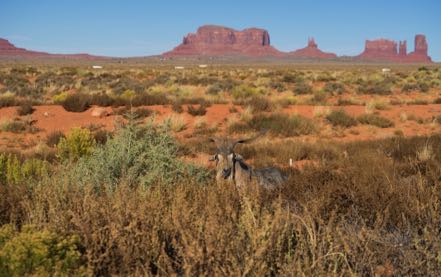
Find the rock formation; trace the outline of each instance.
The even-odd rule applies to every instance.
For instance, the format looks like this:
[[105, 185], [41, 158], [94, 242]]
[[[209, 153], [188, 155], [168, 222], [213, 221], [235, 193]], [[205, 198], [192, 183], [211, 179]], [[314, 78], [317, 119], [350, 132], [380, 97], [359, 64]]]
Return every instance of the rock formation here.
[[31, 51], [27, 51], [26, 49], [22, 48], [18, 48], [16, 47], [7, 40], [5, 39], [1, 39], [0, 37], [0, 55], [5, 56], [27, 55], [38, 54], [45, 54], [47, 53], [42, 53]]
[[398, 54], [400, 58], [403, 58], [407, 56], [407, 42], [405, 41], [400, 41], [399, 44], [399, 49]]
[[[199, 28], [196, 33], [190, 33], [183, 38], [182, 43], [170, 51], [163, 54], [164, 57], [219, 57], [228, 56], [237, 57], [241, 56], [252, 57], [266, 57], [284, 59], [337, 59], [338, 57], [333, 53], [324, 52], [319, 49], [314, 39], [310, 38], [306, 47], [288, 53], [282, 52], [271, 46], [270, 41], [270, 35], [266, 30], [257, 28], [250, 28], [240, 31], [225, 27], [212, 25], [206, 25]], [[398, 42], [386, 39], [370, 40], [366, 40], [364, 52], [355, 57], [342, 57], [342, 60], [381, 61], [403, 63], [431, 63], [432, 61], [428, 53], [428, 44], [424, 35], [419, 34], [415, 36], [415, 46], [413, 52], [407, 53], [407, 41], [401, 41]], [[5, 39], [0, 39], [0, 58], [50, 58], [94, 60], [106, 58], [85, 54], [53, 54], [27, 50], [23, 48], [18, 48]]]
[[411, 62], [416, 63], [420, 62], [424, 63], [431, 62], [431, 59], [428, 55], [428, 45], [426, 39], [424, 35], [415, 35], [415, 50], [407, 55], [407, 41], [400, 41], [398, 46], [396, 41], [384, 39], [372, 40], [374, 41], [366, 40], [365, 51], [355, 58], [359, 59], [364, 60], [396, 62]]
[[288, 53], [288, 55], [292, 57], [305, 58], [328, 59], [337, 58], [337, 55], [333, 53], [329, 53], [321, 51], [318, 47], [314, 39], [315, 38], [309, 38], [308, 40], [308, 44], [306, 47]]
[[191, 33], [184, 37], [182, 43], [171, 51], [162, 54], [167, 57], [180, 56], [216, 56], [235, 55], [256, 57], [257, 56], [282, 56], [283, 53], [270, 46], [270, 37], [268, 32], [265, 29], [251, 28], [240, 31], [225, 27], [212, 25], [208, 25], [198, 28], [197, 33]]
[[85, 59], [90, 60], [103, 59], [104, 57], [93, 56], [88, 54], [52, 54], [44, 52], [40, 52], [27, 50], [23, 48], [18, 48], [7, 40], [0, 38], [0, 57], [24, 58], [54, 58], [77, 59]]
[[408, 62], [432, 62], [431, 58], [428, 55], [428, 44], [424, 35], [419, 34], [415, 36], [415, 46], [414, 51], [408, 54], [406, 58]]

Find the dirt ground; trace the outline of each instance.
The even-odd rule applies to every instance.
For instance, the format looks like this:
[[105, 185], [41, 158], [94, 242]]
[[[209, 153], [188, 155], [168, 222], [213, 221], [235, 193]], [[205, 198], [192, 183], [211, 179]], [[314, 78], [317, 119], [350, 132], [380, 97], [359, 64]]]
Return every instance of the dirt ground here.
[[[367, 140], [384, 138], [396, 135], [397, 130], [405, 136], [426, 135], [440, 131], [441, 124], [431, 123], [433, 118], [441, 113], [441, 104], [430, 104], [428, 105], [392, 105], [384, 110], [374, 111], [381, 115], [395, 122], [395, 126], [391, 128], [380, 128], [368, 125], [359, 125], [346, 129], [333, 127], [322, 118], [317, 118], [320, 123], [321, 131], [316, 135], [301, 136], [294, 138], [302, 141], [312, 142], [317, 140], [344, 141]], [[121, 119], [121, 115], [115, 115], [110, 107], [106, 108], [111, 115], [101, 118], [92, 116], [93, 107], [82, 113], [67, 112], [60, 105], [36, 106], [33, 115], [17, 117], [16, 107], [0, 108], [0, 123], [16, 118], [32, 120], [39, 131], [35, 133], [22, 133], [0, 132], [0, 148], [7, 148], [26, 149], [46, 140], [47, 135], [55, 131], [66, 133], [75, 127], [101, 126], [105, 129], [111, 131], [115, 129], [116, 122]], [[205, 116], [199, 116], [195, 117], [185, 112], [178, 114], [172, 111], [171, 106], [152, 106], [144, 107], [156, 112], [153, 118], [156, 122], [160, 122], [169, 117], [178, 117], [187, 124], [183, 131], [175, 133], [178, 139], [185, 139], [192, 136], [197, 122], [205, 122], [206, 126], [218, 126], [217, 136], [221, 136], [225, 131], [227, 121], [239, 116], [242, 107], [236, 106], [238, 113], [230, 113], [231, 104], [215, 104], [208, 108]], [[317, 111], [322, 110], [345, 109], [351, 116], [357, 116], [366, 112], [365, 106], [345, 106], [341, 107], [329, 106], [322, 107], [306, 105], [294, 105], [279, 111], [291, 114], [298, 114], [310, 118], [317, 117]], [[410, 120], [405, 118], [416, 118], [419, 120]]]

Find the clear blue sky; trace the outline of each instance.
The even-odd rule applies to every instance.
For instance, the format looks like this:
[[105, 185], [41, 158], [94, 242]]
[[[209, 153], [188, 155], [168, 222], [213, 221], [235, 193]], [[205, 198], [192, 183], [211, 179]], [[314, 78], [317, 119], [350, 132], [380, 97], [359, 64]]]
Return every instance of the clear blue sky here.
[[314, 36], [321, 49], [343, 55], [355, 55], [363, 50], [365, 39], [386, 38], [408, 41], [408, 51], [413, 50], [413, 39], [415, 34], [420, 33], [426, 34], [429, 44], [429, 53], [435, 61], [441, 61], [441, 0], [338, 0], [281, 1], [233, 0], [211, 1], [173, 0], [151, 1], [121, 0], [41, 0], [37, 1], [13, 0], [0, 0], [0, 37], [8, 39], [17, 46], [35, 50], [57, 53], [86, 53], [111, 56], [140, 56], [158, 54], [168, 50], [179, 44], [185, 34], [196, 31], [197, 27], [206, 24], [217, 24], [239, 29], [250, 27], [260, 27], [269, 30], [272, 45], [281, 50], [287, 51], [304, 47], [309, 36]]

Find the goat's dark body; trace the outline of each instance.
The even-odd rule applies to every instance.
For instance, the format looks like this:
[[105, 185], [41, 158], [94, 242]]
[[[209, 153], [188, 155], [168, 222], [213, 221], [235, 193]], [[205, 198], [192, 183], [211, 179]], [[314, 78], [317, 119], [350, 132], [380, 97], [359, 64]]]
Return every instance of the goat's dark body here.
[[283, 183], [287, 179], [278, 168], [271, 167], [256, 169], [252, 169], [249, 165], [245, 163], [241, 156], [234, 152], [234, 146], [240, 143], [245, 143], [254, 140], [255, 138], [243, 140], [218, 139], [211, 139], [217, 144], [218, 152], [211, 160], [216, 162], [217, 171], [216, 176], [217, 181], [222, 181], [226, 180], [234, 183], [238, 187], [245, 187], [253, 181], [263, 187], [270, 189], [274, 188]]
[[261, 168], [257, 169], [253, 169], [242, 160], [237, 160], [234, 164], [234, 173], [230, 178], [238, 187], [242, 187], [247, 185], [252, 181], [254, 181], [261, 186], [267, 189], [272, 189], [278, 186], [283, 183], [287, 179], [280, 170], [274, 167]]

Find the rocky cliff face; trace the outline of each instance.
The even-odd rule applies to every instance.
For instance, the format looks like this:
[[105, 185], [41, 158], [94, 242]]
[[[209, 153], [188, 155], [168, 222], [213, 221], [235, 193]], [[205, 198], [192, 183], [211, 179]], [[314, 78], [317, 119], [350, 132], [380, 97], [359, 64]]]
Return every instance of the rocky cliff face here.
[[9, 55], [26, 54], [26, 52], [38, 53], [39, 52], [27, 51], [22, 48], [18, 48], [16, 47], [7, 40], [5, 39], [1, 39], [0, 37], [0, 55]]
[[289, 57], [307, 58], [324, 59], [328, 59], [337, 58], [337, 55], [333, 53], [329, 53], [321, 51], [315, 41], [313, 37], [308, 40], [308, 45], [304, 48], [293, 51], [288, 53]]
[[408, 62], [431, 62], [432, 60], [431, 59], [429, 55], [428, 57], [428, 44], [424, 35], [419, 34], [415, 36], [415, 46], [414, 51], [408, 54], [406, 58]]
[[385, 39], [371, 40], [373, 41], [367, 40], [365, 44], [365, 49], [363, 53], [356, 57], [357, 58], [363, 60], [383, 61], [398, 62], [421, 62], [425, 63], [427, 62], [431, 62], [431, 58], [428, 55], [428, 45], [426, 39], [424, 35], [415, 35], [415, 50], [407, 55], [407, 41], [400, 41], [398, 46], [395, 41]]
[[270, 46], [270, 38], [269, 34], [266, 30], [255, 28], [251, 28], [240, 31], [225, 27], [211, 25], [207, 25], [199, 28], [196, 33], [191, 33], [184, 37], [182, 43], [171, 51], [164, 53], [164, 56], [172, 57], [173, 56], [215, 56], [232, 55], [255, 56], [282, 56], [281, 52]]
[[7, 57], [18, 58], [22, 57], [29, 58], [54, 58], [77, 59], [85, 59], [89, 60], [102, 59], [103, 57], [94, 56], [87, 54], [52, 54], [44, 52], [40, 52], [27, 50], [23, 48], [18, 48], [7, 40], [0, 38], [0, 57]]

